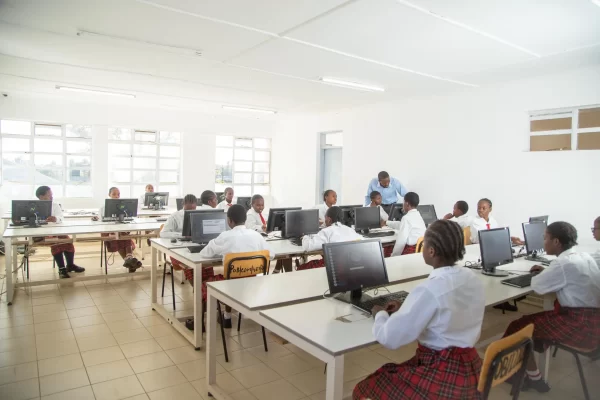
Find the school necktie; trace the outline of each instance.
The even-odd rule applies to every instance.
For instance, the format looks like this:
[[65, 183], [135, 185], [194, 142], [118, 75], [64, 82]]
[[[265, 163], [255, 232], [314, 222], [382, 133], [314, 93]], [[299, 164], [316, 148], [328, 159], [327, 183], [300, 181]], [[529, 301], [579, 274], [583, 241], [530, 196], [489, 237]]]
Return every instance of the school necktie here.
[[490, 223], [486, 224], [487, 230], [490, 230], [491, 228], [490, 224], [488, 224]]
[[266, 222], [263, 216], [262, 217], [262, 213], [259, 213], [260, 218], [263, 225], [267, 224], [266, 223]]

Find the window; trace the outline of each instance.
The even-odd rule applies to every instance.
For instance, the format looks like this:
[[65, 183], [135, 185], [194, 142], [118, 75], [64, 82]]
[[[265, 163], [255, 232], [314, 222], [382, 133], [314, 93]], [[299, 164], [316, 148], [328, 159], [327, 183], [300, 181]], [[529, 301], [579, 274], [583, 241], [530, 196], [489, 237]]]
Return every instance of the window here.
[[530, 151], [554, 151], [571, 150], [575, 149], [580, 150], [600, 150], [600, 106], [583, 107], [557, 110], [538, 111], [530, 114]]
[[135, 130], [123, 128], [109, 128], [109, 141], [108, 148], [110, 160], [109, 181], [111, 186], [118, 186], [123, 198], [136, 198], [144, 193], [146, 184], [153, 184], [155, 191], [169, 192], [171, 196], [180, 196], [180, 177], [181, 133], [177, 132]]
[[216, 136], [216, 143], [215, 191], [222, 192], [227, 186], [233, 186], [236, 196], [251, 196], [255, 194], [270, 195], [270, 153], [271, 143], [270, 139], [260, 138], [241, 138], [230, 136]]
[[91, 127], [86, 125], [32, 123], [23, 121], [0, 120], [0, 126], [2, 162], [1, 167], [1, 175], [2, 185], [8, 192], [8, 197], [14, 199], [31, 197], [38, 186], [44, 185], [51, 186], [55, 198], [70, 197], [92, 197], [91, 166], [92, 148]]

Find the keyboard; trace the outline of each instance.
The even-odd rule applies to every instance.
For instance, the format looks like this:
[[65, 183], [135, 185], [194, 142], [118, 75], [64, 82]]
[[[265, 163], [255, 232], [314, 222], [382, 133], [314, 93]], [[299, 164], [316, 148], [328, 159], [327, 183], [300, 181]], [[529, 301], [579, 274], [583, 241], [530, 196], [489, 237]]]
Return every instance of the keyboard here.
[[514, 277], [503, 280], [500, 282], [506, 285], [522, 288], [531, 286], [531, 282], [533, 275], [529, 273], [527, 274], [519, 275]]
[[[119, 220], [118, 218], [114, 218], [110, 217], [108, 218], [104, 217], [103, 219], [102, 217], [102, 222], [118, 222]], [[122, 220], [124, 221], [129, 221], [127, 222], [133, 221], [134, 218], [132, 217], [127, 217]]]
[[208, 244], [198, 244], [200, 245], [191, 246], [187, 247], [191, 254], [192, 253], [198, 253], [204, 249], [207, 245]]
[[362, 236], [369, 238], [378, 238], [392, 236], [395, 234], [395, 231], [391, 230], [387, 230], [383, 231], [371, 232]]
[[294, 237], [296, 238], [289, 238], [290, 243], [293, 245], [298, 246], [302, 246], [302, 239], [298, 237]]
[[163, 222], [167, 221], [167, 218], [157, 218], [156, 221], [159, 222]]
[[385, 295], [369, 299], [369, 300], [354, 303], [355, 306], [365, 311], [370, 313], [373, 307], [377, 305], [381, 306], [385, 306], [389, 301], [393, 300], [398, 301], [402, 305], [409, 293], [403, 291], [399, 291], [401, 292], [392, 293]]
[[537, 262], [543, 265], [549, 265], [551, 261], [543, 257], [538, 256], [532, 257], [534, 256], [529, 256], [525, 257], [525, 260], [530, 261]]

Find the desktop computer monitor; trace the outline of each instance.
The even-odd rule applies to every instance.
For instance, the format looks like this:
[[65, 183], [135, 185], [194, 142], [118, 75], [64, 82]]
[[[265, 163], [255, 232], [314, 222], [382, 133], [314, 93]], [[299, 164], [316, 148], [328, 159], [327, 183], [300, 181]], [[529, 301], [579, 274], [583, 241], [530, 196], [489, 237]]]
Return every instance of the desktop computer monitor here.
[[207, 244], [210, 240], [214, 239], [227, 230], [227, 215], [222, 212], [202, 212], [198, 213], [190, 214], [191, 234], [192, 242], [202, 244]]
[[542, 222], [536, 222], [532, 223], [523, 223], [522, 226], [524, 236], [527, 255], [536, 255], [544, 253], [544, 234], [546, 227], [546, 223]]
[[127, 218], [132, 218], [137, 216], [138, 204], [138, 199], [105, 199], [104, 218], [116, 218], [120, 219]]
[[339, 206], [341, 210], [342, 214], [342, 220], [341, 222], [345, 225], [349, 227], [351, 227], [356, 224], [355, 223], [355, 209], [359, 208], [363, 208], [363, 206], [361, 205], [346, 205], [342, 206]]
[[548, 215], [543, 216], [531, 217], [529, 219], [529, 223], [542, 222], [546, 225], [548, 224]]
[[144, 206], [151, 208], [163, 208], [166, 206], [168, 206], [169, 192], [152, 192], [150, 193], [145, 193], [144, 200]]
[[438, 220], [434, 205], [420, 205], [416, 207], [418, 208], [417, 209], [420, 213], [424, 221], [426, 226], [428, 226], [434, 222]]
[[267, 222], [267, 232], [282, 231], [280, 232], [285, 233], [285, 225], [286, 211], [292, 211], [301, 210], [301, 207], [289, 207], [287, 208], [274, 208], [270, 209]]
[[285, 228], [283, 236], [288, 238], [299, 237], [310, 234], [315, 234], [319, 232], [319, 217], [317, 209], [309, 209], [305, 210], [289, 210], [285, 212]]
[[225, 200], [225, 192], [215, 192], [217, 199], [217, 203], [219, 203]]
[[176, 198], [176, 202], [177, 210], [179, 211], [183, 209], [184, 203], [184, 199], [182, 198]]
[[355, 228], [358, 232], [358, 230], [364, 231], [368, 233], [369, 229], [376, 229], [381, 227], [380, 216], [380, 211], [378, 207], [363, 207], [355, 209]]
[[24, 225], [28, 224], [31, 226], [36, 226], [41, 222], [45, 222], [46, 219], [52, 215], [52, 201], [48, 200], [13, 200], [12, 203], [11, 220], [14, 225]]
[[210, 213], [221, 214], [225, 215], [225, 219], [227, 214], [222, 211], [224, 210], [216, 209], [198, 209], [194, 210], [184, 210], [184, 217], [182, 231], [182, 237], [191, 237], [191, 223], [190, 218], [192, 214], [205, 213]]
[[381, 286], [389, 283], [381, 242], [378, 240], [363, 240], [359, 241], [331, 243], [323, 245], [324, 258], [330, 291], [331, 294], [351, 291], [351, 298], [357, 299], [361, 297], [363, 289]]
[[482, 273], [486, 275], [497, 276], [508, 276], [508, 272], [502, 271], [496, 271], [496, 267], [513, 262], [512, 247], [509, 227], [486, 230], [481, 230], [478, 232], [479, 236], [480, 249], [481, 255]]
[[389, 211], [390, 212], [386, 211], [388, 214], [388, 220], [393, 221], [399, 221], [402, 219], [403, 215], [403, 205], [400, 203], [394, 203], [396, 204], [392, 204], [389, 210]]
[[235, 204], [242, 205], [245, 209], [247, 211], [249, 211], [251, 208], [251, 197], [238, 197], [237, 199], [237, 203]]

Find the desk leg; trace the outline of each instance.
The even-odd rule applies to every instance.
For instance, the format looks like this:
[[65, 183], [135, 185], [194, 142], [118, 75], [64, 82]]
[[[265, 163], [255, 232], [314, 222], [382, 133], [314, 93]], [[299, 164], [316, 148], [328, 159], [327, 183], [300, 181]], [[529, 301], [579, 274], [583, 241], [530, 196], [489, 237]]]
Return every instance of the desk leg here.
[[12, 241], [9, 237], [4, 239], [5, 253], [5, 268], [6, 278], [5, 278], [7, 289], [6, 288], [7, 296], [7, 301], [8, 305], [12, 305], [12, 302], [14, 294], [13, 269], [14, 271], [13, 262], [13, 258], [16, 259], [16, 257], [13, 250]]
[[[551, 354], [552, 349], [550, 347], [540, 354], [539, 359], [539, 369], [542, 375], [543, 379], [547, 382], [549, 382], [549, 373]], [[544, 311], [548, 311], [553, 309], [554, 305], [554, 300], [553, 296], [547, 295], [544, 296], [543, 307]]]
[[326, 389], [326, 400], [342, 400], [343, 396], [343, 386], [344, 364], [344, 354], [334, 357], [333, 361], [327, 364]]
[[151, 246], [152, 259], [151, 266], [151, 302], [156, 304], [157, 300], [157, 265], [158, 253], [157, 249], [153, 246]]
[[[217, 319], [217, 303], [216, 298], [212, 296], [212, 290], [209, 286], [208, 290], [207, 303], [207, 318], [206, 331], [207, 335], [206, 348], [206, 366], [208, 375], [207, 380], [208, 385], [216, 385], [216, 337], [217, 329], [216, 331]], [[201, 292], [200, 288], [196, 288], [194, 292]], [[195, 326], [199, 326], [198, 321], [195, 321]], [[195, 274], [195, 276], [199, 274]]]
[[[204, 316], [203, 314], [202, 283], [202, 264], [195, 266], [193, 278], [194, 282], [194, 346], [197, 351], [201, 348], [202, 338], [202, 320]], [[174, 279], [174, 276], [171, 276], [171, 279]]]

